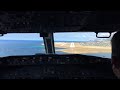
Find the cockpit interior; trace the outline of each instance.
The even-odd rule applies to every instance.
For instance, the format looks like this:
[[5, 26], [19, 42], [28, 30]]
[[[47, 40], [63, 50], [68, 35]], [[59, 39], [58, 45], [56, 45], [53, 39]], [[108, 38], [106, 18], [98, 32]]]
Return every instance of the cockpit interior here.
[[[19, 33], [19, 34], [26, 33], [37, 33], [39, 34], [39, 38], [42, 38], [45, 49], [45, 53], [37, 53], [33, 55], [13, 55], [2, 57], [0, 57], [0, 79], [117, 79], [112, 70], [111, 60], [111, 56], [110, 58], [102, 57], [87, 55], [80, 54], [79, 52], [75, 53], [67, 53], [69, 54], [64, 53], [60, 54], [56, 53], [55, 46], [55, 39], [54, 34], [57, 33], [69, 33], [76, 32], [74, 33], [87, 32], [94, 32], [96, 36], [96, 38], [108, 38], [112, 36], [112, 33], [117, 31], [120, 27], [120, 12], [116, 11], [36, 11], [32, 10], [34, 11], [0, 11], [0, 38], [1, 38], [8, 34]], [[107, 36], [102, 36], [104, 37], [99, 36], [99, 33], [104, 33], [106, 32], [110, 34]], [[82, 51], [83, 49], [79, 48], [81, 49], [77, 49], [75, 50]], [[71, 44], [71, 47], [74, 47], [74, 44]], [[66, 52], [73, 52], [71, 51], [67, 51], [66, 49]], [[76, 34], [72, 35], [76, 37]], [[89, 52], [89, 49], [84, 49], [84, 50], [88, 50]], [[8, 52], [10, 52], [9, 50], [8, 48]], [[95, 48], [91, 49], [94, 50]], [[6, 42], [8, 42], [7, 39]], [[66, 37], [67, 39], [67, 34]]]

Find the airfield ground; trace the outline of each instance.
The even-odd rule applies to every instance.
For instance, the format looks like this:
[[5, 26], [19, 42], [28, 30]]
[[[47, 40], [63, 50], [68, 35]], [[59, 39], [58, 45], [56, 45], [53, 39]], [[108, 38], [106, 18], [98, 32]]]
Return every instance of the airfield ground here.
[[66, 53], [80, 54], [89, 53], [111, 53], [111, 46], [110, 45], [106, 46], [100, 46], [89, 44], [89, 46], [82, 43], [83, 44], [81, 44], [77, 42], [66, 42], [68, 43], [64, 42], [56, 42], [55, 45], [56, 48], [60, 48], [62, 49], [58, 49], [55, 51], [60, 51]]

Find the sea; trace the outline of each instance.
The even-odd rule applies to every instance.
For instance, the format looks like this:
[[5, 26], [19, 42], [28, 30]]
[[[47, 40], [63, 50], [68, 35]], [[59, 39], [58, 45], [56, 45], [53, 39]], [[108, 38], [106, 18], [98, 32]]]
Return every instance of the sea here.
[[[45, 48], [43, 42], [44, 41], [32, 40], [0, 40], [0, 57], [13, 56], [28, 55], [43, 54], [45, 53]], [[87, 54], [83, 54], [86, 55], [95, 56], [107, 58], [111, 58], [111, 53], [85, 53]], [[61, 51], [58, 51], [58, 49], [63, 49], [62, 47], [60, 48], [54, 48], [56, 49], [56, 53], [59, 54], [68, 54], [70, 53], [65, 53]]]

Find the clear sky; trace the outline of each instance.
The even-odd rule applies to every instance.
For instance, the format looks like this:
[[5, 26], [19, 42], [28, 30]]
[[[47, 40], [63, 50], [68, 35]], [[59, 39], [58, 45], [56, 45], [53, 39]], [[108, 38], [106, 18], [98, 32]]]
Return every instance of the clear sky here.
[[30, 34], [22, 33], [17, 34], [19, 33], [14, 33], [12, 34], [5, 34], [4, 36], [0, 37], [0, 40], [42, 40], [42, 38], [38, 36], [41, 36], [37, 33], [28, 33]]
[[[97, 39], [96, 36], [97, 35], [93, 32], [89, 32], [87, 33], [83, 32], [79, 32], [75, 33], [77, 32], [74, 32], [70, 33], [55, 33], [54, 36], [54, 40], [57, 41], [88, 41]], [[15, 33], [13, 34], [5, 34], [4, 36], [0, 37], [0, 40], [43, 40], [42, 36], [41, 38], [40, 35], [37, 33], [28, 33], [30, 34], [22, 33], [18, 33], [20, 34]]]

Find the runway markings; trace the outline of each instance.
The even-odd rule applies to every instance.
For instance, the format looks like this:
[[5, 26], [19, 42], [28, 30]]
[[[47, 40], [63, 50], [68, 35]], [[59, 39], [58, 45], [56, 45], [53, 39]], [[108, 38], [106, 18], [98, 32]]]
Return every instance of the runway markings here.
[[75, 47], [74, 43], [72, 43], [71, 42], [70, 47]]
[[67, 43], [63, 43], [62, 45], [59, 46], [63, 46]]

